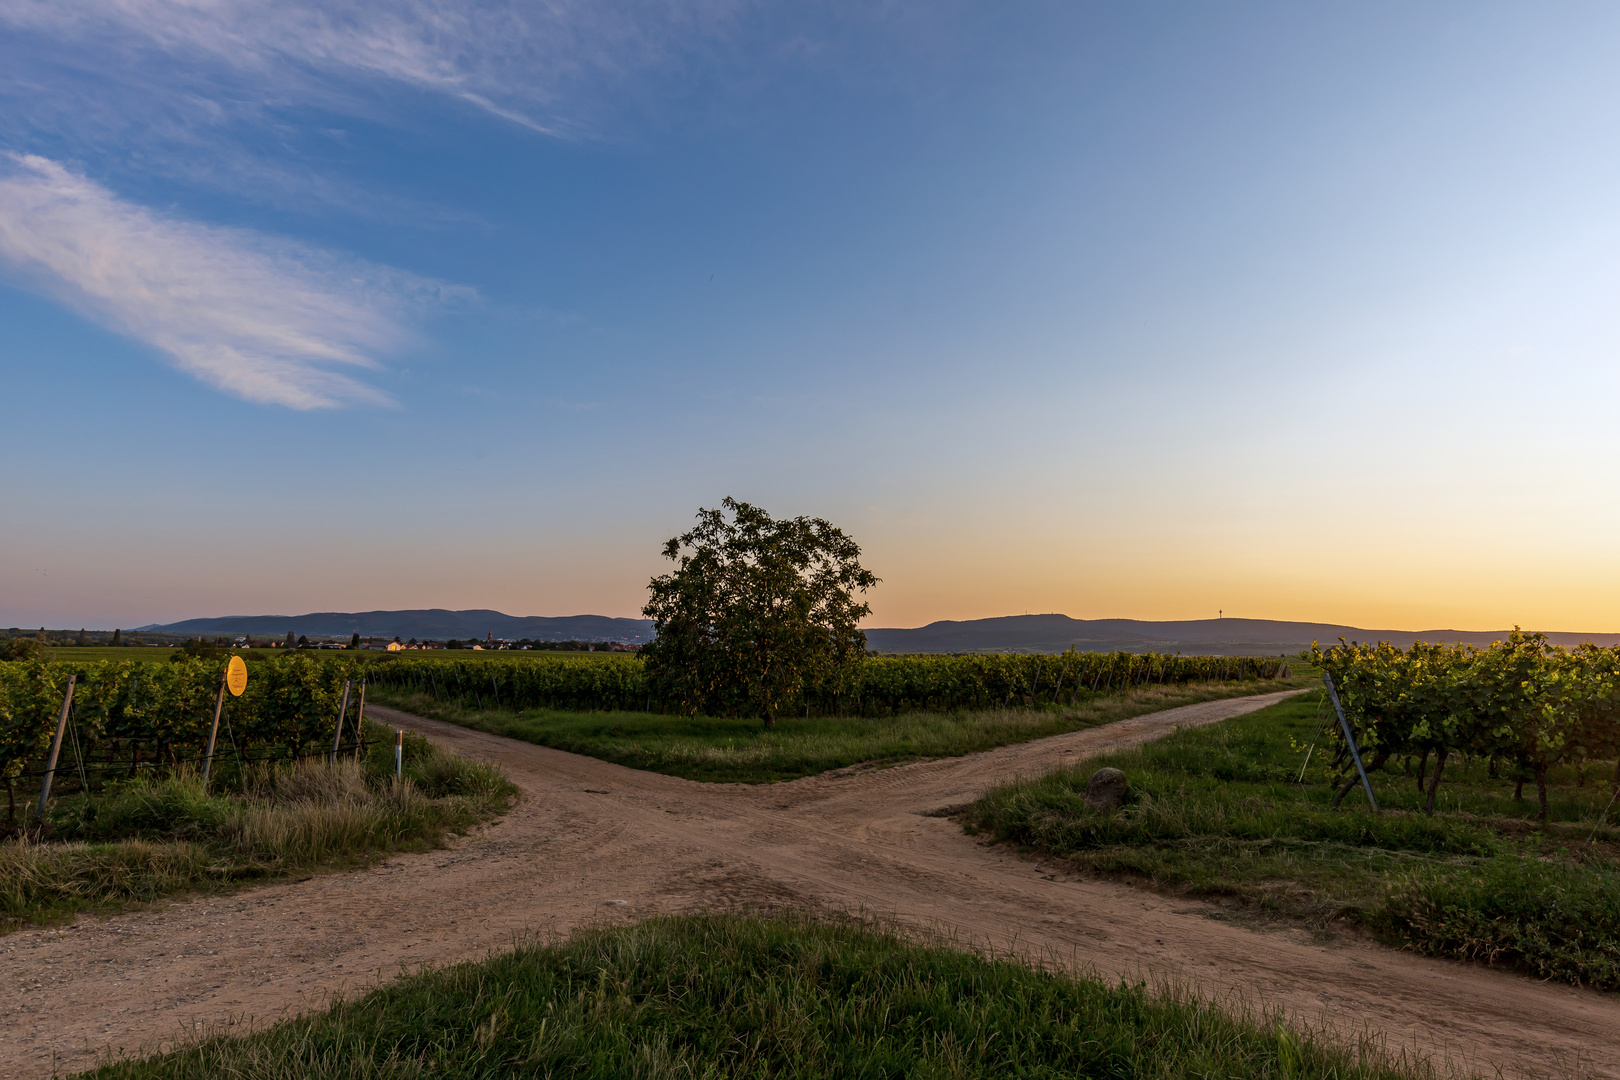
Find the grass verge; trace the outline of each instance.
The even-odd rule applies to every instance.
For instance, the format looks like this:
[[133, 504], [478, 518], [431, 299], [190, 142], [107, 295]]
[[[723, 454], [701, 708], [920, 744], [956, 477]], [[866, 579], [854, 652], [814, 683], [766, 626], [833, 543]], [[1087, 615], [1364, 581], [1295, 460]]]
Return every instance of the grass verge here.
[[[1551, 775], [1551, 820], [1541, 827], [1534, 802], [1514, 798], [1512, 782], [1491, 778], [1483, 761], [1448, 767], [1440, 811], [1423, 814], [1416, 778], [1398, 761], [1371, 776], [1383, 812], [1371, 813], [1359, 789], [1335, 812], [1324, 766], [1314, 764], [1299, 782], [1305, 751], [1328, 717], [1317, 693], [1245, 716], [1173, 734], [1135, 750], [1095, 758], [1037, 779], [1006, 784], [989, 792], [963, 814], [967, 828], [1064, 859], [1077, 868], [1142, 881], [1163, 889], [1233, 901], [1252, 912], [1298, 920], [1321, 931], [1349, 922], [1423, 954], [1507, 965], [1547, 979], [1620, 990], [1620, 830], [1603, 822], [1611, 764], [1560, 768]], [[1095, 768], [1120, 767], [1129, 777], [1133, 799], [1118, 811], [1095, 811], [1084, 804], [1085, 785]]]
[[1374, 1078], [1428, 1075], [1426, 1068], [1395, 1068], [1369, 1049], [1347, 1050], [1296, 1034], [1267, 1016], [1234, 1017], [1188, 998], [1039, 971], [1020, 963], [916, 944], [868, 927], [724, 915], [655, 918], [632, 927], [586, 931], [561, 944], [526, 947], [495, 957], [401, 979], [385, 988], [249, 1036], [207, 1038], [160, 1056], [109, 1064], [86, 1076], [121, 1080], [237, 1077], [364, 1080], [368, 1078], [555, 1076], [579, 1078], [672, 1077], [1091, 1077]]
[[783, 717], [769, 730], [758, 719], [677, 716], [635, 712], [582, 713], [541, 709], [520, 711], [467, 708], [420, 694], [374, 689], [371, 698], [382, 704], [478, 730], [598, 758], [635, 768], [701, 781], [763, 783], [786, 780], [863, 763], [894, 764], [919, 758], [950, 757], [1074, 731], [1181, 705], [1279, 690], [1309, 683], [1298, 679], [1144, 687], [1098, 695], [1073, 706], [952, 713], [909, 713], [887, 718]]
[[42, 842], [21, 838], [0, 843], [0, 931], [55, 919], [83, 910], [112, 910], [179, 892], [215, 888], [314, 868], [363, 864], [381, 853], [437, 846], [448, 833], [464, 830], [505, 810], [516, 791], [495, 766], [467, 761], [409, 735], [403, 780], [395, 779], [392, 733], [377, 726], [370, 734], [373, 747], [364, 762], [315, 760], [252, 768], [242, 776], [241, 789], [223, 793], [206, 789], [195, 771], [180, 771], [161, 779], [139, 779], [96, 796], [52, 804], [53, 839]]

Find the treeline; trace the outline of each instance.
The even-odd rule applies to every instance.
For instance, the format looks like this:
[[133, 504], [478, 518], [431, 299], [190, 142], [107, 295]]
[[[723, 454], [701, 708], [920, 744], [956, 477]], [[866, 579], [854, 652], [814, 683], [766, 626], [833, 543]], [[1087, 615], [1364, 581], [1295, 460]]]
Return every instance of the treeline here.
[[[109, 779], [201, 760], [205, 750], [224, 667], [223, 660], [183, 659], [167, 663], [133, 661], [0, 663], [0, 776], [7, 786], [9, 819], [15, 820], [17, 791], [35, 789], [54, 733], [70, 676], [76, 676], [69, 725], [58, 760], [58, 784], [98, 788]], [[363, 659], [320, 658], [296, 653], [252, 663], [245, 693], [238, 699], [227, 694], [216, 752], [216, 767], [267, 759], [292, 759], [332, 748], [345, 679], [361, 677], [370, 665]], [[356, 693], [351, 700], [350, 723], [359, 698]]]
[[[1487, 761], [1490, 775], [1517, 784], [1519, 794], [1527, 780], [1536, 783], [1542, 821], [1547, 817], [1547, 773], [1554, 765], [1620, 760], [1620, 648], [1583, 645], [1570, 649], [1549, 645], [1544, 635], [1517, 632], [1487, 647], [1416, 644], [1406, 651], [1387, 645], [1340, 644], [1326, 649], [1314, 647], [1309, 658], [1331, 675], [1369, 772], [1396, 758], [1413, 758], [1420, 790], [1427, 783], [1426, 808], [1433, 811], [1448, 759], [1454, 753]], [[1339, 800], [1357, 782], [1342, 735], [1336, 733], [1337, 763], [1345, 770], [1338, 796]]]
[[[1082, 653], [1072, 650], [1060, 655], [914, 656], [870, 655], [842, 685], [815, 686], [804, 694], [794, 710], [801, 715], [879, 716], [907, 710], [953, 710], [1071, 703], [1085, 696], [1139, 685], [1285, 678], [1290, 670], [1284, 659], [1119, 653]], [[372, 678], [382, 685], [480, 708], [548, 708], [575, 711], [620, 710], [674, 712], [674, 703], [663, 701], [647, 679], [640, 656], [610, 653], [587, 662], [561, 657], [490, 658], [468, 663], [446, 658], [400, 658], [374, 669]]]

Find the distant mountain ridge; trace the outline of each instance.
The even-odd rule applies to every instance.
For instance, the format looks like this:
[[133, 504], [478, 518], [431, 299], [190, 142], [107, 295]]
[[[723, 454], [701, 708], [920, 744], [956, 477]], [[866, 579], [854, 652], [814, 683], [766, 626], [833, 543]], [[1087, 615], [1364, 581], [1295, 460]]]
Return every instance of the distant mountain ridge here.
[[[1508, 631], [1470, 631], [1448, 630], [1408, 631], [1375, 630], [1336, 624], [1231, 618], [1178, 621], [1147, 621], [1128, 619], [1074, 619], [1062, 614], [1042, 614], [959, 621], [939, 621], [914, 629], [882, 628], [866, 630], [871, 651], [908, 653], [977, 652], [1060, 652], [1072, 646], [1081, 651], [1159, 651], [1235, 655], [1293, 654], [1315, 642], [1332, 645], [1341, 637], [1362, 643], [1383, 641], [1405, 648], [1415, 642], [1484, 644], [1507, 637]], [[1573, 645], [1588, 641], [1603, 645], [1620, 644], [1620, 633], [1581, 633], [1559, 632], [1546, 634], [1554, 644]]]
[[[1293, 654], [1315, 642], [1330, 644], [1340, 639], [1364, 642], [1386, 641], [1404, 648], [1416, 641], [1483, 645], [1506, 637], [1508, 631], [1396, 631], [1367, 629], [1338, 624], [1231, 618], [1177, 621], [1148, 621], [1129, 619], [1074, 619], [1062, 614], [1043, 614], [938, 622], [915, 628], [876, 628], [867, 630], [868, 647], [875, 652], [902, 653], [1060, 652], [1072, 646], [1082, 651], [1159, 651], [1235, 655]], [[352, 613], [321, 612], [297, 616], [230, 616], [142, 626], [136, 630], [174, 634], [284, 636], [288, 633], [318, 637], [398, 637], [431, 640], [495, 637], [509, 639], [647, 642], [654, 638], [651, 620], [584, 615], [560, 617], [518, 617], [491, 610], [417, 609]], [[1573, 645], [1588, 641], [1603, 645], [1620, 644], [1620, 633], [1551, 632], [1547, 636], [1554, 644]]]
[[348, 637], [357, 631], [361, 636], [431, 640], [484, 638], [492, 633], [495, 638], [549, 641], [613, 641], [635, 644], [653, 640], [651, 620], [584, 615], [560, 617], [516, 617], [492, 610], [415, 609], [353, 613], [321, 612], [295, 616], [235, 616], [193, 619], [169, 624], [153, 624], [136, 628], [142, 631], [183, 634], [218, 635], [247, 635], [284, 637], [288, 632], [313, 637]]

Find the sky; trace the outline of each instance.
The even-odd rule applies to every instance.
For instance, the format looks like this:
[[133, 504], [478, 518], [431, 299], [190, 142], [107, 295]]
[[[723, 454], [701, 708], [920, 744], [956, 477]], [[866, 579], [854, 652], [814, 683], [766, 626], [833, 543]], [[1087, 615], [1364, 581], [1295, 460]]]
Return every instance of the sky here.
[[748, 2], [303, 0], [0, 0], [0, 625], [111, 628], [205, 616], [408, 608], [493, 608], [517, 615], [638, 615], [663, 542], [729, 494], [781, 516], [823, 516], [854, 536], [881, 583], [870, 595], [873, 627], [1055, 610], [1077, 617], [1309, 619], [1373, 627], [1620, 631], [1620, 475], [1613, 443], [1620, 392], [1619, 8], [1608, 4]]

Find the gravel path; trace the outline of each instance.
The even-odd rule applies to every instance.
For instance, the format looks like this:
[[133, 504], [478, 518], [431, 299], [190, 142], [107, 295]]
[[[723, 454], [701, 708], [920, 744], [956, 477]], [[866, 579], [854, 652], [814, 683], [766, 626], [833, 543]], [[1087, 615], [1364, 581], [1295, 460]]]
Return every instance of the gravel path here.
[[1271, 705], [1286, 693], [1202, 703], [964, 757], [884, 769], [856, 768], [776, 785], [701, 784], [639, 771], [371, 706], [370, 718], [422, 732], [465, 756], [498, 761], [524, 793], [523, 801], [501, 821], [440, 851], [394, 857], [368, 870], [263, 886], [223, 896], [174, 901], [112, 918], [81, 918], [68, 927], [24, 930], [0, 939], [6, 993], [0, 1009], [0, 1078], [42, 1077], [91, 1066], [99, 1054], [160, 1046], [182, 1032], [271, 1022], [418, 967], [483, 956], [527, 935], [644, 916], [761, 903], [868, 914], [952, 935], [961, 942], [1119, 978], [1172, 982], [1214, 997], [1287, 1009], [1302, 1024], [1326, 1024], [1350, 1036], [1371, 1032], [1473, 1072], [1620, 1076], [1620, 999], [1470, 966], [1431, 960], [1364, 943], [1315, 944], [1300, 931], [1250, 929], [1219, 919], [1220, 908], [1105, 881], [1074, 877], [964, 835], [957, 825], [927, 812], [969, 801], [993, 783]]

